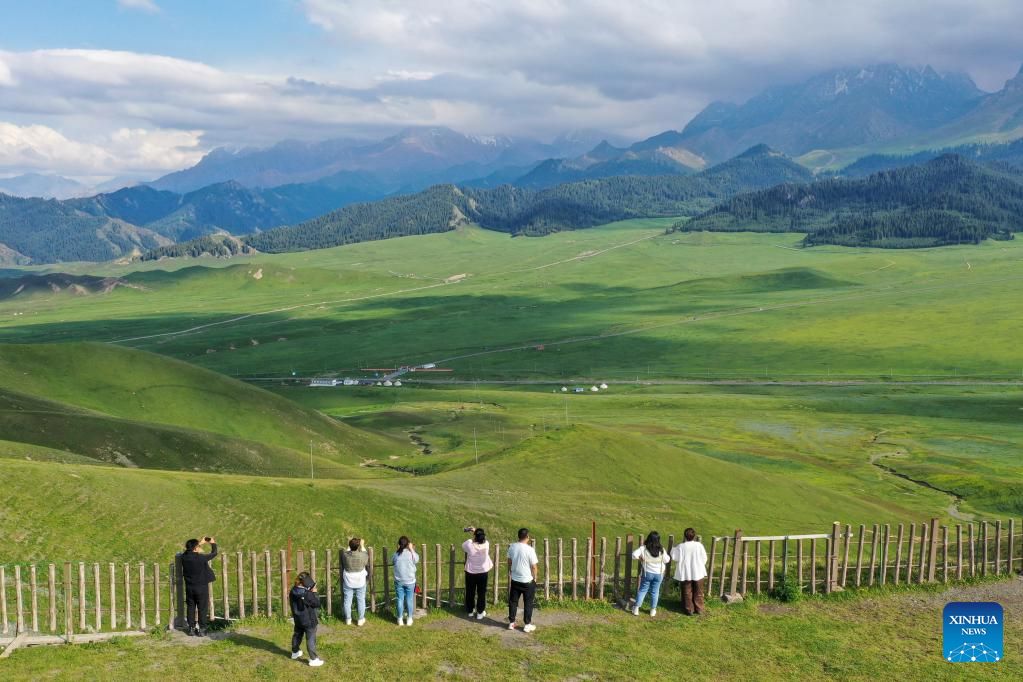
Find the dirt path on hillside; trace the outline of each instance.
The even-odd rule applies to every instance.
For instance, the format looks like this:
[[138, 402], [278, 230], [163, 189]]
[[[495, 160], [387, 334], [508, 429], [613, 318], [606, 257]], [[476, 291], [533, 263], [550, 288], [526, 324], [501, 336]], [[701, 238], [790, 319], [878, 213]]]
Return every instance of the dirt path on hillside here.
[[[964, 499], [952, 491], [939, 488], [928, 482], [920, 479], [915, 479], [880, 462], [884, 458], [905, 458], [907, 453], [897, 450], [893, 452], [880, 452], [870, 455], [869, 463], [884, 472], [923, 487], [948, 495], [951, 501], [946, 510], [951, 517], [967, 522], [971, 522], [975, 519], [974, 515], [960, 511], [960, 506]], [[872, 445], [877, 444], [880, 437], [889, 430], [885, 429], [875, 434], [870, 441]]]

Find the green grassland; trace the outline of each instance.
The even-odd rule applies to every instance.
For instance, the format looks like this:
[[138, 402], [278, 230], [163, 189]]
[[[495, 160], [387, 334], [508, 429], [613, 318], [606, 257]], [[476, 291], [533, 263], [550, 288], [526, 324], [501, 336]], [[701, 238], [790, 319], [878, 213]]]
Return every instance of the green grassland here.
[[[698, 619], [679, 616], [677, 595], [664, 599], [657, 618], [635, 617], [606, 605], [587, 604], [539, 610], [534, 618], [539, 628], [531, 635], [503, 631], [499, 613], [479, 624], [437, 609], [410, 628], [397, 628], [387, 615], [370, 616], [364, 628], [351, 628], [329, 618], [319, 628], [319, 651], [326, 665], [316, 671], [288, 657], [291, 624], [280, 620], [241, 621], [208, 641], [163, 633], [101, 644], [19, 649], [3, 666], [10, 679], [80, 679], [84, 676], [115, 680], [163, 679], [180, 673], [183, 666], [195, 671], [214, 671], [240, 679], [296, 679], [354, 677], [361, 679], [587, 679], [622, 680], [640, 677], [683, 677], [744, 680], [889, 679], [962, 680], [964, 675], [977, 680], [1019, 679], [1021, 673], [1021, 592], [1019, 580], [944, 589], [940, 586], [885, 589], [886, 595], [852, 593], [782, 605], [754, 598], [735, 607], [711, 604], [707, 615]], [[941, 657], [941, 609], [947, 601], [996, 600], [1005, 605], [1005, 660], [968, 667], [947, 663]]]
[[[1019, 388], [1023, 331], [1023, 245], [1013, 242], [899, 252], [835, 247], [799, 249], [794, 235], [664, 234], [671, 221], [639, 220], [541, 238], [515, 238], [474, 228], [310, 252], [233, 259], [67, 266], [66, 271], [119, 278], [122, 283], [105, 294], [50, 290], [44, 269], [26, 270], [45, 279], [0, 301], [0, 470], [4, 475], [0, 527], [16, 537], [15, 559], [151, 556], [172, 551], [183, 537], [207, 528], [232, 547], [279, 547], [288, 535], [305, 546], [326, 546], [353, 532], [387, 543], [400, 532], [433, 541], [450, 541], [465, 523], [484, 523], [501, 537], [525, 523], [544, 535], [582, 536], [592, 518], [607, 536], [657, 527], [676, 534], [693, 523], [708, 533], [816, 531], [836, 520], [850, 523], [1007, 516], [1023, 511]], [[293, 378], [427, 362], [441, 362], [451, 374], [411, 374], [402, 388], [309, 388]], [[903, 385], [899, 378], [995, 378], [989, 385]], [[736, 385], [645, 382], [709, 377], [747, 380]], [[560, 385], [586, 387], [605, 379], [607, 391], [563, 394]], [[810, 380], [802, 385], [756, 385], [764, 379]], [[851, 376], [872, 380], [864, 385], [828, 384]], [[317, 480], [307, 479], [310, 443]]]

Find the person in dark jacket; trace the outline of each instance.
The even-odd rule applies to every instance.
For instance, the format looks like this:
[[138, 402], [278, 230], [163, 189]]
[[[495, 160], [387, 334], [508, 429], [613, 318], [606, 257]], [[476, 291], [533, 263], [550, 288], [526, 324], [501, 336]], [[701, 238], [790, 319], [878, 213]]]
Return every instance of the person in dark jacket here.
[[306, 640], [309, 656], [309, 665], [313, 667], [323, 666], [324, 661], [318, 657], [316, 650], [316, 632], [318, 624], [318, 610], [320, 603], [315, 581], [308, 572], [301, 572], [297, 577], [295, 584], [289, 595], [289, 599], [294, 625], [294, 632], [292, 640], [292, 650], [291, 659], [298, 660], [303, 654], [300, 648], [303, 636]]
[[[215, 580], [215, 575], [209, 564], [217, 554], [217, 545], [212, 537], [206, 536], [201, 543], [199, 539], [189, 539], [185, 544], [185, 551], [181, 556], [182, 574], [184, 581], [187, 610], [186, 614], [189, 636], [205, 636], [208, 623], [209, 603], [209, 584]], [[199, 552], [203, 542], [211, 545], [211, 552], [207, 554]], [[198, 628], [196, 621], [196, 611], [198, 611]]]

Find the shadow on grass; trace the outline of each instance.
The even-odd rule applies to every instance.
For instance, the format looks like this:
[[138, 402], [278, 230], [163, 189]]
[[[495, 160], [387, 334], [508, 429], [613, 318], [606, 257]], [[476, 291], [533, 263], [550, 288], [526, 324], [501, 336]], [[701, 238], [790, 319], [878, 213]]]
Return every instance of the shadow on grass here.
[[238, 645], [261, 650], [277, 655], [291, 655], [290, 649], [285, 648], [274, 642], [264, 639], [245, 634], [237, 633], [226, 633], [224, 638]]

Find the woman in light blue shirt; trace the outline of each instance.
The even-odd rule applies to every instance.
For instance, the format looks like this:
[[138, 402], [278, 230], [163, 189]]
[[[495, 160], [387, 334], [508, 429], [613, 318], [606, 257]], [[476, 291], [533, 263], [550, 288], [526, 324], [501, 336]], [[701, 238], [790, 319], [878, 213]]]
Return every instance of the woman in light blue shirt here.
[[[397, 551], [392, 556], [396, 602], [397, 620], [399, 626], [405, 625], [412, 626], [415, 607], [414, 602], [418, 564], [420, 559], [407, 536], [401, 536], [398, 541]], [[404, 617], [407, 622], [402, 622]]]

